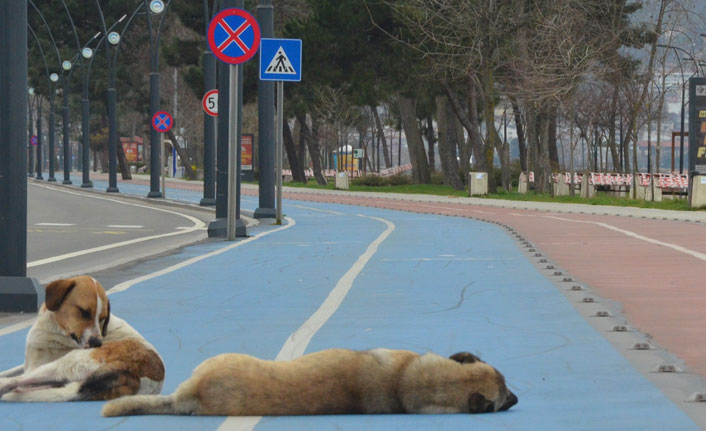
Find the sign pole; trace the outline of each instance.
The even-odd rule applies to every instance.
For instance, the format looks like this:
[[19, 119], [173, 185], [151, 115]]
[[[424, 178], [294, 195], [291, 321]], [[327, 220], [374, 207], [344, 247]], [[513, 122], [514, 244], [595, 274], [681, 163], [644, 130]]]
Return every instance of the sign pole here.
[[160, 133], [160, 155], [159, 170], [159, 174], [161, 178], [162, 198], [166, 198], [166, 191], [165, 180], [164, 169], [162, 164], [164, 160], [165, 146], [164, 137], [164, 133]]
[[228, 141], [229, 145], [228, 160], [228, 165], [227, 226], [227, 241], [234, 241], [236, 236], [236, 198], [235, 193], [236, 189], [237, 141], [237, 133], [238, 115], [237, 102], [238, 71], [235, 64], [229, 65], [229, 99], [230, 103], [229, 116]]
[[284, 123], [283, 114], [283, 81], [277, 81], [277, 96], [276, 106], [277, 112], [276, 117], [277, 121], [276, 134], [276, 175], [277, 193], [276, 216], [276, 225], [282, 225], [282, 178], [283, 156], [283, 127]]

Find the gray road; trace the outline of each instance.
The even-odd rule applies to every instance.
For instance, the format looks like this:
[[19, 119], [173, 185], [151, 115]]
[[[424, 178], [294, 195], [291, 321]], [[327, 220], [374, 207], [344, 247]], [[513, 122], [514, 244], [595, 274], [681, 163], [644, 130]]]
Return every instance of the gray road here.
[[92, 272], [163, 253], [206, 238], [205, 222], [213, 218], [209, 212], [192, 209], [162, 206], [149, 202], [101, 193], [88, 193], [65, 187], [30, 182], [28, 189], [28, 275], [37, 278], [43, 283], [68, 275]]

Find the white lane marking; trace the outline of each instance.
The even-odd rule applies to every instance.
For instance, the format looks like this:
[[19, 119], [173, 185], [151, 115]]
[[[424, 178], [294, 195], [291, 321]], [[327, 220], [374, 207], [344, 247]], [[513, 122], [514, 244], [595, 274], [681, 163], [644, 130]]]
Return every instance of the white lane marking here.
[[65, 227], [74, 226], [77, 224], [67, 223], [51, 223], [46, 222], [42, 223], [36, 223], [33, 225], [38, 226], [48, 226]]
[[[132, 229], [139, 229], [145, 227], [141, 225], [107, 225], [108, 228], [113, 228]], [[176, 229], [180, 229], [182, 228], [178, 228]]]
[[[285, 217], [289, 224], [270, 231], [263, 232], [233, 244], [197, 257], [192, 258], [159, 271], [126, 281], [117, 285], [108, 291], [106, 295], [109, 295], [127, 290], [136, 284], [174, 271], [185, 267], [200, 261], [223, 253], [237, 247], [247, 244], [272, 233], [287, 229], [295, 225], [295, 220]], [[0, 336], [8, 335], [33, 325], [34, 319], [27, 319], [27, 320], [10, 325], [4, 328], [0, 328]]]
[[[318, 309], [309, 318], [304, 324], [293, 333], [289, 337], [274, 360], [291, 360], [303, 355], [304, 351], [315, 334], [337, 310], [352, 287], [354, 281], [368, 262], [377, 251], [379, 246], [395, 229], [395, 225], [388, 220], [359, 214], [358, 216], [377, 220], [387, 225], [384, 232], [375, 239], [347, 272], [341, 278]], [[249, 417], [229, 417], [218, 427], [218, 431], [252, 431], [262, 417]]]
[[0, 329], [0, 336], [2, 336], [10, 334], [26, 328], [32, 325], [35, 319], [29, 319], [24, 321], [19, 322]]
[[581, 220], [575, 220], [553, 216], [545, 216], [543, 217], [559, 220], [578, 223], [594, 224], [623, 234], [649, 243], [666, 247], [686, 254], [701, 260], [706, 261], [706, 254], [702, 253], [674, 244], [661, 241], [638, 234], [634, 232], [619, 228], [615, 226], [606, 223]]
[[124, 202], [119, 200], [82, 193], [78, 193], [56, 188], [35, 184], [35, 186], [78, 196], [104, 200], [124, 205], [133, 206], [176, 215], [186, 218], [194, 224], [190, 227], [183, 229], [178, 229], [173, 232], [134, 239], [83, 250], [34, 261], [27, 263], [27, 268], [39, 266], [93, 253], [151, 240], [189, 233], [195, 231], [204, 229], [207, 226], [202, 221], [194, 217], [174, 211], [134, 203]]
[[219, 255], [240, 246], [247, 244], [272, 233], [287, 229], [295, 225], [296, 221], [286, 216], [285, 219], [289, 222], [285, 225], [270, 231], [266, 231], [237, 242], [228, 246], [219, 249], [187, 260], [153, 273], [149, 274], [118, 284], [107, 292], [108, 295], [124, 291], [141, 282], [169, 273], [206, 259], [215, 256]]
[[343, 213], [335, 211], [329, 210], [320, 209], [312, 207], [300, 205], [292, 204], [287, 205], [289, 206], [314, 211], [327, 213], [335, 215], [344, 215]]

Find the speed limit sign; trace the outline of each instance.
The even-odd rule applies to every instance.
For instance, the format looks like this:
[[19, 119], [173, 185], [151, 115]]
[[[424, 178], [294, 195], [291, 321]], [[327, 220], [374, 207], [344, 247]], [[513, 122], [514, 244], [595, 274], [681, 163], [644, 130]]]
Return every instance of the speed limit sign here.
[[207, 92], [204, 96], [202, 100], [202, 105], [204, 110], [208, 115], [216, 117], [218, 116], [218, 89], [214, 89]]

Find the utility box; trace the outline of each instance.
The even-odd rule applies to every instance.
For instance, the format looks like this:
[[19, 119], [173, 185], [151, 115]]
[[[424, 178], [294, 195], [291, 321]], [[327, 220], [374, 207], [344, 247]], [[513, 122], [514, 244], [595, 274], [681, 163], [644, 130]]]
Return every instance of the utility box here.
[[349, 178], [347, 172], [338, 172], [335, 177], [335, 187], [336, 189], [347, 190], [349, 189]]
[[483, 172], [470, 172], [468, 182], [469, 192], [469, 196], [484, 196], [488, 194], [488, 177], [487, 173]]
[[690, 208], [699, 208], [706, 207], [706, 175], [694, 175], [692, 179], [690, 201]]

